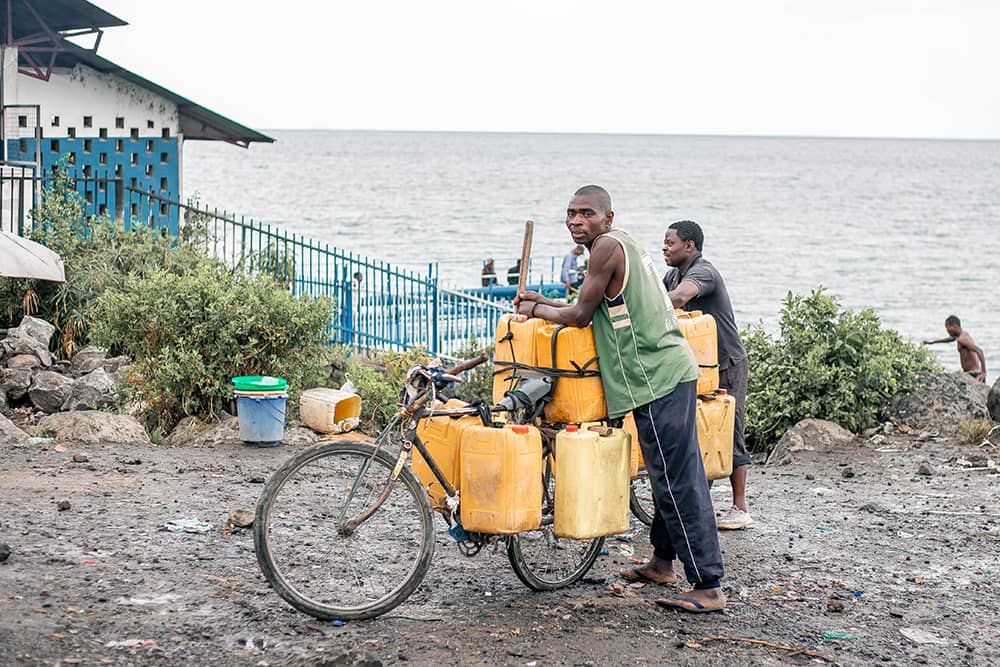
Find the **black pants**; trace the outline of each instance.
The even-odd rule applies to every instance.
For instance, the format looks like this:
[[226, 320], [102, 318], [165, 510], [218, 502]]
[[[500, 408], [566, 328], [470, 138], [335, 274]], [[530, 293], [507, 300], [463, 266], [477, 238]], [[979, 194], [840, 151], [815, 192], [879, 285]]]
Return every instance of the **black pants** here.
[[650, 534], [655, 556], [670, 561], [677, 557], [683, 562], [687, 579], [698, 588], [716, 587], [724, 572], [713, 506], [697, 440], [696, 417], [696, 381], [679, 384], [673, 392], [633, 411], [640, 443], [655, 501], [656, 509]]

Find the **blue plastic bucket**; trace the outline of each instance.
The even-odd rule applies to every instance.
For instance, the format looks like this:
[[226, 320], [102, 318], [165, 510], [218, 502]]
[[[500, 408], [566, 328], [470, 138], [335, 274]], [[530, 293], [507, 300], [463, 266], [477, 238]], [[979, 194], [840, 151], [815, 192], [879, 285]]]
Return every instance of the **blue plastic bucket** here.
[[284, 432], [287, 396], [259, 396], [237, 395], [236, 400], [241, 439], [244, 443], [257, 446], [273, 446], [281, 443]]

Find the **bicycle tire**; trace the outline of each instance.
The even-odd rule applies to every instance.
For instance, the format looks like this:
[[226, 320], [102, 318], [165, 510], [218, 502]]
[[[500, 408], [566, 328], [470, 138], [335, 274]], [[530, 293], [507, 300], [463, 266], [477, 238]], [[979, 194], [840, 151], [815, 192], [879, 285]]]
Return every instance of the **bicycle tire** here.
[[[508, 536], [507, 554], [512, 568], [517, 576], [526, 586], [535, 591], [550, 591], [566, 587], [581, 579], [592, 566], [598, 556], [605, 541], [604, 537], [581, 540], [557, 537], [553, 534], [553, 528], [550, 522], [537, 530]], [[554, 507], [554, 476], [551, 471], [551, 460], [547, 458], [543, 478], [543, 516], [551, 518]], [[543, 554], [537, 558], [531, 555], [536, 552]], [[559, 570], [552, 569], [559, 564]], [[536, 545], [544, 548], [535, 549]]]
[[[355, 620], [373, 618], [399, 605], [420, 585], [429, 567], [434, 551], [432, 512], [425, 492], [407, 466], [402, 469], [385, 503], [349, 535], [339, 534], [340, 516], [356, 517], [378, 497], [397, 461], [393, 456], [364, 442], [329, 442], [303, 451], [286, 462], [268, 481], [258, 502], [253, 529], [255, 549], [259, 566], [274, 590], [295, 609], [322, 620]], [[353, 490], [354, 494], [348, 513], [342, 499]], [[409, 546], [408, 555], [400, 556], [400, 546]]]
[[629, 500], [631, 513], [641, 522], [647, 526], [651, 526], [653, 520], [654, 504], [653, 494], [649, 483], [648, 474], [643, 470], [637, 478], [631, 480], [630, 487], [630, 498]]

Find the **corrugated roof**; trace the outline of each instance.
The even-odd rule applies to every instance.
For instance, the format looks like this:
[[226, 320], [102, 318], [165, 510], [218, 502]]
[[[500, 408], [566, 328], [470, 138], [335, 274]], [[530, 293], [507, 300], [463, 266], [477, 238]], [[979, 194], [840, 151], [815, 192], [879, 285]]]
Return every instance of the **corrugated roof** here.
[[[13, 36], [14, 40], [39, 33], [44, 32], [46, 28], [56, 31], [111, 27], [128, 25], [126, 21], [116, 17], [86, 0], [8, 0], [12, 16]], [[7, 41], [7, 2], [0, 3], [0, 40]], [[38, 17], [44, 21], [45, 27], [39, 24]]]
[[244, 147], [248, 146], [250, 142], [261, 142], [272, 143], [274, 139], [225, 117], [108, 60], [87, 49], [65, 42], [66, 50], [58, 53], [55, 66], [71, 68], [80, 63], [100, 72], [113, 74], [165, 98], [177, 104], [180, 117], [181, 130], [185, 139], [226, 141]]

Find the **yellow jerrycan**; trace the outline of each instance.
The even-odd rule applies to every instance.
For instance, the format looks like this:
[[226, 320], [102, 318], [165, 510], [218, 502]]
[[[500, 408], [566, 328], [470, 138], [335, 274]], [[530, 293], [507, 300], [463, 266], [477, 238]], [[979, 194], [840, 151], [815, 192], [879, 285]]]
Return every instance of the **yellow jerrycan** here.
[[700, 311], [687, 312], [680, 310], [675, 310], [680, 328], [695, 356], [701, 372], [697, 382], [697, 395], [706, 395], [715, 392], [719, 386], [718, 349], [717, 326], [713, 317]]
[[602, 420], [607, 417], [607, 410], [601, 378], [598, 373], [597, 351], [591, 326], [580, 328], [556, 324], [546, 323], [538, 329], [537, 357], [538, 366], [576, 373], [583, 372], [588, 374], [581, 377], [569, 377], [562, 375], [557, 379], [552, 399], [544, 408], [545, 420], [552, 423], [579, 423]]
[[645, 464], [639, 443], [635, 421], [631, 411], [624, 416], [623, 425], [623, 430], [629, 435], [630, 441], [630, 475], [633, 480], [638, 477], [640, 467], [644, 467]]
[[541, 525], [543, 464], [541, 434], [534, 426], [509, 424], [500, 429], [478, 425], [470, 426], [463, 432], [461, 443], [460, 480], [461, 493], [460, 512], [462, 525], [466, 530], [490, 534], [513, 534], [537, 528]]
[[732, 474], [733, 460], [733, 443], [736, 411], [735, 398], [731, 396], [723, 389], [713, 399], [709, 397], [699, 398], [697, 408], [697, 428], [699, 445], [707, 478], [711, 480], [726, 478]]
[[497, 325], [494, 354], [493, 403], [495, 404], [502, 400], [506, 392], [514, 388], [521, 375], [517, 366], [537, 366], [538, 362], [536, 350], [538, 329], [546, 323], [541, 318], [531, 318], [523, 322], [514, 321], [511, 315], [503, 315]]
[[570, 424], [556, 435], [554, 463], [555, 489], [554, 534], [560, 537], [584, 539], [623, 533], [629, 531], [629, 437], [623, 430], [604, 427], [595, 427], [582, 430], [575, 424]]
[[[447, 416], [435, 416], [424, 418], [418, 421], [416, 434], [443, 473], [453, 485], [459, 489], [461, 440], [463, 432], [470, 426], [483, 424], [478, 416], [472, 415], [455, 418]], [[423, 456], [414, 447], [411, 467], [413, 472], [427, 490], [433, 506], [440, 506], [446, 494], [444, 489], [432, 472]], [[450, 399], [440, 409], [452, 409], [468, 407], [467, 403], [457, 399]]]

